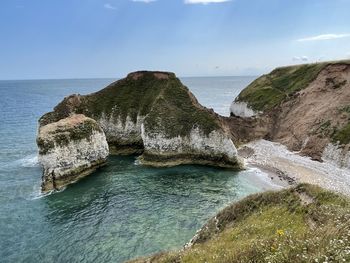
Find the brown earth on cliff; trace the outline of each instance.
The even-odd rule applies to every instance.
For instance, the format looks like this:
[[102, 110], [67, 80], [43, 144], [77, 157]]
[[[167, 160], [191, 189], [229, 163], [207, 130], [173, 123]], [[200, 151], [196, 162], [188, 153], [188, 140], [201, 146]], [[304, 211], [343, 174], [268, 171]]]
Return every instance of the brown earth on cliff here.
[[327, 145], [332, 144], [346, 155], [350, 140], [350, 61], [320, 63], [279, 68], [259, 78], [242, 91], [231, 107], [245, 102], [249, 110], [256, 112], [255, 116], [249, 118], [234, 116], [223, 119], [231, 129], [232, 137], [242, 143], [252, 140], [263, 138], [285, 144], [291, 151], [297, 151], [316, 160], [322, 161], [322, 156]]

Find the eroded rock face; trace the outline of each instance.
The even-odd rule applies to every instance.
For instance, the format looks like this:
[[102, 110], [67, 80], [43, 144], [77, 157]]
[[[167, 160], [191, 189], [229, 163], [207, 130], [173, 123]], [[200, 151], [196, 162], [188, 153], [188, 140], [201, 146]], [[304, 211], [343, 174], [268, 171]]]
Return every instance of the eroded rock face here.
[[[102, 144], [104, 134], [109, 147], [109, 154], [142, 154], [139, 159], [144, 164], [156, 166], [168, 166], [192, 163], [234, 168], [242, 168], [237, 156], [237, 151], [231, 139], [230, 133], [220, 116], [200, 105], [196, 99], [173, 73], [140, 71], [130, 74], [125, 78], [113, 83], [101, 91], [86, 96], [72, 95], [66, 98], [55, 107], [54, 111], [46, 114], [40, 119], [40, 134], [50, 127], [51, 130], [70, 119], [72, 115], [87, 116], [89, 120], [94, 120], [96, 125], [96, 133], [87, 140], [94, 146], [89, 146], [83, 143], [83, 140], [69, 142], [63, 149], [56, 147], [52, 155], [55, 162], [49, 161], [49, 156], [45, 159], [41, 157], [47, 175], [56, 166], [58, 162], [67, 156], [66, 163], [76, 162], [80, 163], [84, 156], [89, 156], [94, 152], [98, 152], [97, 157], [105, 157], [106, 144]], [[38, 140], [39, 148], [44, 149], [40, 140]], [[96, 158], [90, 159], [85, 163], [94, 162]], [[74, 151], [75, 146], [80, 150]], [[56, 171], [56, 173], [60, 172], [63, 168]]]
[[102, 129], [104, 130], [110, 146], [110, 154], [114, 155], [118, 155], [141, 154], [143, 151], [143, 144], [141, 134], [141, 126], [145, 117], [143, 116], [137, 116], [136, 120], [132, 120], [128, 115], [124, 121], [123, 121], [121, 117], [116, 117], [112, 115], [108, 117], [103, 113], [101, 117], [97, 119], [98, 122]]
[[[350, 61], [340, 61], [294, 66], [275, 69], [270, 74], [262, 76], [242, 91], [240, 95], [236, 98], [235, 103], [245, 103], [255, 111], [262, 111], [254, 118], [244, 118], [239, 121], [241, 127], [251, 125], [250, 134], [255, 134], [260, 137], [279, 142], [287, 146], [289, 150], [301, 152], [300, 154], [309, 156], [316, 161], [331, 160], [343, 167], [350, 167], [348, 159], [348, 152], [350, 140]], [[237, 120], [232, 119], [229, 121], [232, 127]], [[245, 140], [241, 132], [240, 140]], [[261, 133], [257, 130], [266, 132]]]
[[349, 168], [350, 166], [350, 155], [349, 146], [348, 144], [345, 148], [335, 144], [329, 143], [324, 149], [322, 156], [322, 159], [325, 160], [332, 162], [341, 167], [345, 167]]
[[161, 72], [148, 72], [142, 71], [130, 74], [125, 78], [111, 84], [105, 88], [95, 93], [84, 96], [75, 94], [67, 97], [55, 107], [54, 111], [46, 114], [40, 119], [40, 124], [55, 122], [61, 119], [69, 116], [73, 113], [83, 114], [95, 120], [101, 126], [105, 133], [112, 154], [140, 154], [143, 150], [143, 145], [141, 135], [141, 125], [145, 117], [149, 113], [163, 91], [171, 85], [175, 85], [177, 89], [183, 86], [173, 73]]
[[179, 136], [171, 138], [167, 138], [167, 135], [163, 133], [153, 133], [146, 130], [142, 126], [142, 137], [144, 144], [145, 150], [140, 159], [142, 163], [157, 166], [170, 166], [182, 164], [199, 164], [216, 166], [221, 167], [235, 167], [240, 168], [236, 158], [237, 154], [237, 151], [231, 139], [223, 132], [214, 130], [208, 134], [204, 134], [199, 128], [193, 128], [187, 136]]
[[109, 153], [107, 141], [104, 132], [94, 120], [83, 115], [74, 115], [50, 124], [40, 126], [37, 141], [39, 149], [39, 162], [43, 165], [42, 191], [46, 192], [53, 190], [58, 190], [71, 183], [91, 173], [104, 164]]
[[233, 101], [230, 107], [230, 111], [231, 115], [239, 117], [249, 118], [257, 115], [258, 113], [256, 112], [248, 106], [248, 104], [244, 102], [239, 102]]

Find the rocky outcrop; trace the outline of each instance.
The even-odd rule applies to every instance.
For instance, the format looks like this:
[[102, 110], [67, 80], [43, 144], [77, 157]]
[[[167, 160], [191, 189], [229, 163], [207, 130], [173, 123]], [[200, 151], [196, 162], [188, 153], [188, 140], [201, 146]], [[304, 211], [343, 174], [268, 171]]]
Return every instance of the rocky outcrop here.
[[39, 160], [43, 167], [42, 190], [45, 192], [53, 190], [58, 190], [86, 175], [94, 171], [99, 167], [105, 164], [106, 159], [108, 155], [108, 146], [104, 132], [94, 120], [81, 115], [73, 115], [71, 116], [50, 124], [40, 126], [37, 141], [39, 149]]
[[231, 104], [230, 108], [230, 112], [232, 116], [242, 117], [247, 118], [255, 116], [259, 113], [257, 112], [256, 112], [248, 106], [248, 104], [244, 102], [235, 101]]
[[109, 146], [109, 154], [139, 154], [140, 163], [156, 166], [169, 166], [181, 164], [202, 164], [234, 168], [241, 168], [236, 149], [231, 139], [230, 133], [220, 116], [200, 105], [196, 99], [173, 73], [161, 72], [151, 72], [143, 71], [133, 73], [98, 92], [84, 96], [80, 95], [72, 95], [66, 98], [55, 107], [54, 111], [44, 115], [39, 122], [41, 128], [50, 125], [54, 125], [62, 120], [76, 114], [81, 114], [94, 120], [104, 133]]
[[240, 104], [245, 103], [250, 110], [260, 113], [254, 116], [246, 116], [232, 112], [233, 117], [227, 120], [230, 126], [235, 127], [233, 134], [237, 131], [235, 123], [238, 117], [241, 126], [250, 126], [248, 139], [241, 133], [236, 136], [242, 141], [260, 138], [264, 138], [284, 144], [292, 151], [299, 151], [301, 155], [306, 155], [316, 160], [332, 160], [340, 165], [350, 167], [347, 160], [350, 137], [350, 61], [339, 61], [335, 62], [320, 63], [279, 68], [259, 78], [240, 93], [233, 104]]
[[332, 162], [341, 167], [350, 167], [350, 153], [349, 149], [350, 145], [349, 144], [344, 147], [341, 146], [336, 144], [330, 143], [329, 142], [325, 148], [324, 148], [322, 156], [322, 160], [326, 160]]

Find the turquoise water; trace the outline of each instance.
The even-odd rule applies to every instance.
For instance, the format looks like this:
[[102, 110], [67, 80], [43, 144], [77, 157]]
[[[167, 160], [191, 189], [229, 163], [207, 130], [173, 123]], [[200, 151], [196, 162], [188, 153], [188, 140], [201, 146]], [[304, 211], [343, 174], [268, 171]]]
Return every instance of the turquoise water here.
[[[96, 173], [68, 187], [64, 191], [46, 196], [40, 195], [41, 170], [37, 163], [35, 139], [38, 119], [42, 114], [52, 109], [63, 97], [72, 93], [86, 94], [100, 89], [112, 81], [108, 79], [85, 80], [15, 81], [0, 81], [0, 249], [0, 262], [122, 262], [128, 259], [164, 250], [179, 248], [190, 239], [201, 225], [225, 205], [246, 195], [273, 187], [258, 170], [249, 170], [238, 173], [232, 171], [199, 166], [183, 166], [171, 168], [158, 169], [140, 166], [135, 161], [135, 157], [111, 157], [108, 165]], [[189, 78], [183, 80], [203, 104], [222, 114], [228, 114], [226, 107], [238, 93], [253, 78]]]

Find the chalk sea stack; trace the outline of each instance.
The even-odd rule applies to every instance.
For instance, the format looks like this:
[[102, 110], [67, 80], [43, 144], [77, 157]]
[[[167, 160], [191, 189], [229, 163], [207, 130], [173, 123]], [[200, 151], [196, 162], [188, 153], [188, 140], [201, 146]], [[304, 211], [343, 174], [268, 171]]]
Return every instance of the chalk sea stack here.
[[60, 120], [40, 127], [37, 139], [37, 143], [39, 147], [39, 160], [43, 167], [44, 171], [42, 186], [43, 192], [60, 189], [70, 183], [75, 181], [84, 176], [94, 171], [99, 167], [105, 164], [108, 153], [108, 146], [104, 132], [94, 120], [82, 115], [73, 114], [69, 117]]
[[278, 68], [256, 80], [241, 92], [231, 106], [231, 118], [226, 119], [235, 137], [247, 141], [259, 138], [264, 138], [284, 144], [292, 151], [297, 151], [318, 161], [331, 160], [343, 167], [350, 167], [350, 72], [350, 61], [336, 61], [330, 62], [309, 64]]
[[[182, 164], [200, 164], [239, 169], [241, 165], [238, 159], [236, 149], [231, 139], [229, 131], [220, 117], [212, 111], [200, 105], [192, 93], [180, 81], [173, 73], [140, 71], [130, 74], [125, 78], [115, 82], [98, 92], [84, 96], [80, 95], [72, 95], [67, 97], [50, 112], [41, 117], [39, 121], [39, 130], [38, 143], [40, 159], [44, 167], [44, 182], [52, 177], [53, 165], [59, 167], [70, 166], [70, 160], [77, 159], [77, 155], [85, 155], [88, 160], [94, 149], [100, 153], [101, 148], [108, 148], [102, 138], [104, 134], [111, 154], [138, 154], [141, 164], [156, 166], [170, 166]], [[56, 154], [57, 161], [53, 164], [45, 160], [48, 155], [46, 151], [47, 144], [42, 142], [44, 131], [49, 130], [53, 133], [61, 122], [67, 122], [73, 116], [81, 116], [94, 123], [94, 127], [100, 136], [97, 141], [88, 134], [79, 140], [86, 140], [99, 146], [93, 149], [89, 148], [92, 152], [81, 148], [83, 151], [72, 150], [69, 146], [74, 142], [74, 138], [66, 144], [58, 144], [55, 140], [49, 141], [51, 146], [49, 153], [55, 152], [57, 147], [66, 154]], [[68, 139], [77, 130], [68, 128], [63, 132]], [[105, 154], [95, 154], [102, 163], [105, 159]], [[70, 176], [69, 169], [67, 169], [66, 177]], [[83, 168], [78, 165], [73, 169]], [[97, 162], [91, 158], [91, 162]]]

